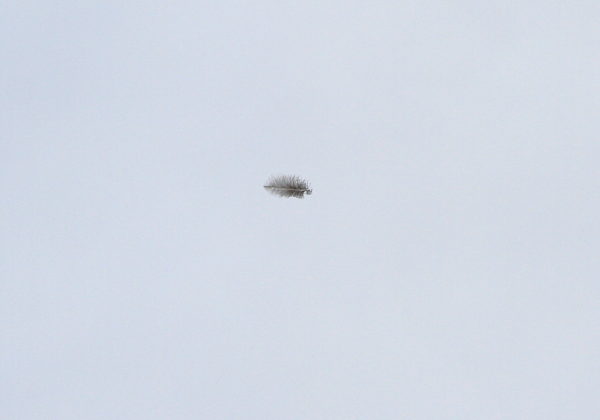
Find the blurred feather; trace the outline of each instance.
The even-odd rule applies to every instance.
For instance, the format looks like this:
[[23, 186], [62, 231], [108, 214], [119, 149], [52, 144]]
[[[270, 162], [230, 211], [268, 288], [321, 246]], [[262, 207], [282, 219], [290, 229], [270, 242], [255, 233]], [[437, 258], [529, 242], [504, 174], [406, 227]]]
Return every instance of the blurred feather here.
[[272, 176], [264, 187], [267, 191], [275, 195], [288, 198], [291, 197], [300, 198], [300, 199], [304, 198], [304, 194], [310, 195], [312, 191], [308, 182], [300, 177], [291, 175]]

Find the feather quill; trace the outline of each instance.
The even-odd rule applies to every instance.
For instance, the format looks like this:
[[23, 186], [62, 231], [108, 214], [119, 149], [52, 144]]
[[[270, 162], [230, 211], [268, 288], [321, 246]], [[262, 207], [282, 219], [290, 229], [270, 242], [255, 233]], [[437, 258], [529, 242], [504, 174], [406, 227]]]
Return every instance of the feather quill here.
[[267, 191], [275, 195], [288, 198], [291, 197], [303, 199], [305, 194], [310, 195], [312, 191], [308, 182], [300, 177], [293, 175], [283, 175], [271, 177], [264, 187]]

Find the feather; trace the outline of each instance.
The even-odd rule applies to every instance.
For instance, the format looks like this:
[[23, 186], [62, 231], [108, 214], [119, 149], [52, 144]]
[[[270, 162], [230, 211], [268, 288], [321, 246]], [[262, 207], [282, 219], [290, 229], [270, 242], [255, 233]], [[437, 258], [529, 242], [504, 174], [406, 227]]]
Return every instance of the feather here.
[[300, 199], [304, 198], [304, 194], [310, 195], [312, 191], [308, 182], [300, 177], [291, 175], [272, 176], [264, 187], [267, 191], [275, 195], [288, 198], [291, 197], [300, 198]]

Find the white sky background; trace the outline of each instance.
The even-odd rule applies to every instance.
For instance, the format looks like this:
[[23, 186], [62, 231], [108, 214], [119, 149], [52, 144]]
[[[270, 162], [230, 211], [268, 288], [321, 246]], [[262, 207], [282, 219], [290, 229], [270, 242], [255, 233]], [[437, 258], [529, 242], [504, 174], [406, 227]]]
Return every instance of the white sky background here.
[[[410, 2], [286, 1], [198, 2], [10, 2], [0, 12], [0, 407], [2, 419], [325, 419], [597, 419], [600, 412], [600, 3], [596, 1], [547, 2], [414, 1]], [[310, 180], [315, 192], [305, 200], [279, 199], [263, 191], [264, 180], [277, 173], [298, 174]]]

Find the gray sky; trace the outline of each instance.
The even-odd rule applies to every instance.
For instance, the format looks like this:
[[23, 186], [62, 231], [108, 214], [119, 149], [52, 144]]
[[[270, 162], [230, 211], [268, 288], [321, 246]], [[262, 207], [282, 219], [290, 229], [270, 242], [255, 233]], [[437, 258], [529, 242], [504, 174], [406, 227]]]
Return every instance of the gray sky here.
[[[600, 117], [600, 4], [597, 0], [564, 2], [388, 1], [224, 1], [150, 2], [10, 2], [0, 12], [0, 278], [0, 407], [2, 419], [257, 419], [262, 420], [597, 419], [600, 412]], [[298, 174], [310, 180], [315, 192], [304, 200], [278, 199], [261, 188], [269, 175]]]

